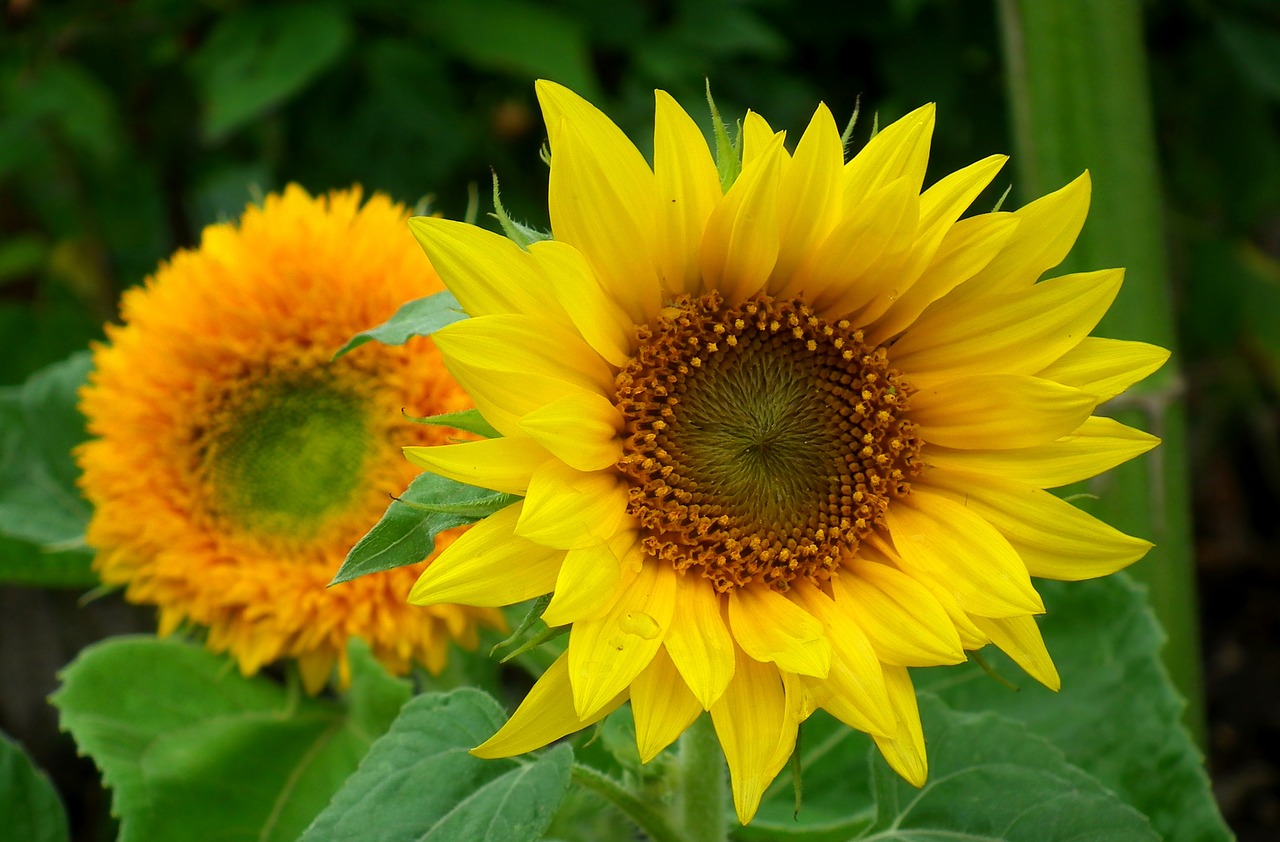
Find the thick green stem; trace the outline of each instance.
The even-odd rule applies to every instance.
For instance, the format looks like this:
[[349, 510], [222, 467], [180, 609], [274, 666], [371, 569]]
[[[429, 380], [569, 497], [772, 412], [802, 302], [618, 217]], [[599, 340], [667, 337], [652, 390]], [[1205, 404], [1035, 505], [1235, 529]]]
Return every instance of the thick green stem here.
[[572, 778], [575, 783], [599, 794], [629, 818], [654, 842], [692, 842], [687, 836], [671, 826], [664, 813], [614, 779], [591, 767], [575, 763], [572, 768]]
[[1157, 165], [1139, 5], [1135, 0], [999, 0], [1020, 185], [1024, 200], [1060, 187], [1086, 169], [1092, 171], [1093, 193], [1090, 218], [1062, 272], [1122, 266], [1127, 269], [1124, 287], [1098, 334], [1147, 341], [1175, 350], [1175, 359], [1162, 370], [1102, 410], [1164, 438], [1159, 449], [1106, 475], [1089, 490], [1098, 492], [1097, 513], [1121, 529], [1153, 540], [1157, 547], [1130, 571], [1149, 588], [1153, 606], [1169, 637], [1164, 660], [1176, 685], [1188, 700], [1187, 724], [1202, 739], [1204, 722], [1185, 442], [1185, 418], [1176, 358], [1176, 337], [1168, 280]]
[[728, 791], [725, 767], [720, 747], [709, 715], [703, 713], [682, 735], [679, 742], [680, 794], [680, 806], [685, 832], [691, 842], [723, 842], [727, 839]]

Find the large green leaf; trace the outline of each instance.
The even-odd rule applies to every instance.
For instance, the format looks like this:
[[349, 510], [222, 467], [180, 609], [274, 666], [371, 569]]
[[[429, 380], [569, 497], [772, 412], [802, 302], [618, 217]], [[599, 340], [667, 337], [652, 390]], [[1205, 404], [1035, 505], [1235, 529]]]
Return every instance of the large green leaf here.
[[0, 825], [6, 838], [28, 842], [66, 842], [69, 838], [67, 817], [62, 805], [47, 776], [36, 768], [21, 747], [0, 733]]
[[1083, 768], [1147, 816], [1166, 840], [1223, 840], [1231, 837], [1215, 805], [1199, 752], [1181, 722], [1182, 700], [1173, 688], [1158, 655], [1164, 639], [1140, 589], [1122, 574], [1103, 579], [1076, 583], [1038, 582], [1047, 610], [1041, 629], [1062, 678], [1062, 690], [1054, 694], [1025, 676], [1002, 654], [989, 647], [982, 653], [999, 672], [1021, 686], [1017, 693], [989, 678], [974, 664], [913, 671], [918, 688], [932, 689], [954, 707], [973, 711], [992, 710], [1023, 721], [1031, 730], [1053, 742], [1073, 764]]
[[[77, 489], [78, 468], [72, 456], [72, 449], [86, 438], [84, 419], [77, 409], [78, 391], [92, 366], [89, 353], [80, 353], [35, 373], [23, 386], [0, 391], [0, 533], [53, 550], [83, 549], [83, 532], [92, 511]], [[27, 563], [31, 557], [24, 554], [12, 564], [5, 563], [10, 554], [0, 555], [0, 578], [35, 584], [92, 584], [94, 580], [88, 566], [88, 555], [63, 557], [50, 569], [51, 579], [42, 578], [38, 563]], [[80, 565], [80, 574], [68, 576], [67, 564]]]
[[219, 139], [298, 92], [338, 59], [351, 38], [351, 27], [344, 10], [329, 4], [282, 5], [248, 6], [222, 17], [193, 58], [190, 67], [200, 90], [204, 112], [203, 134], [209, 139]]
[[338, 584], [368, 574], [420, 562], [433, 552], [436, 536], [442, 531], [476, 521], [509, 505], [517, 499], [511, 495], [467, 485], [430, 473], [417, 476], [404, 493], [392, 503], [377, 524], [351, 549], [331, 584]]
[[409, 694], [408, 685], [385, 674], [362, 645], [352, 646], [353, 683], [345, 703], [306, 697], [263, 678], [243, 679], [229, 660], [181, 640], [121, 636], [88, 648], [62, 673], [63, 684], [52, 700], [81, 751], [94, 759], [113, 793], [112, 810], [121, 820], [121, 842], [236, 842], [293, 842], [349, 776], [374, 740], [384, 732]]
[[454, 296], [449, 291], [442, 291], [432, 295], [405, 303], [383, 324], [357, 334], [335, 353], [336, 358], [370, 341], [391, 345], [405, 344], [412, 337], [429, 335], [439, 329], [467, 317]]
[[449, 842], [456, 839], [471, 842], [531, 842], [541, 837], [561, 801], [569, 781], [573, 752], [565, 743], [530, 763], [507, 760], [481, 760], [470, 755], [467, 750], [488, 738], [506, 719], [496, 701], [479, 691], [465, 687], [447, 694], [426, 694], [407, 704], [389, 732], [374, 745], [365, 760], [304, 835], [303, 842], [322, 842], [357, 839], [373, 842]]

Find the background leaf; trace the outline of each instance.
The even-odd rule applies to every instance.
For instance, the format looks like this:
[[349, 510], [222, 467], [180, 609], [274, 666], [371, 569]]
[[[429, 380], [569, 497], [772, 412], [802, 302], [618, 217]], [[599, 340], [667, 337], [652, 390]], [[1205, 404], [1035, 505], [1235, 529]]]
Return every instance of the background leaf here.
[[450, 291], [444, 291], [403, 304], [384, 324], [360, 333], [355, 336], [335, 354], [336, 358], [370, 341], [376, 341], [390, 345], [402, 345], [415, 336], [426, 336], [447, 325], [465, 318], [466, 314]]
[[460, 483], [434, 474], [424, 473], [415, 478], [405, 492], [389, 506], [381, 519], [349, 552], [332, 583], [337, 584], [368, 574], [419, 562], [428, 557], [433, 550], [436, 536], [445, 530], [474, 522], [509, 505], [517, 499], [513, 496]]
[[0, 733], [0, 826], [8, 838], [25, 842], [66, 842], [69, 838], [67, 818], [62, 805], [48, 778], [34, 766], [20, 745]]
[[540, 838], [560, 803], [569, 780], [573, 751], [564, 743], [528, 763], [511, 760], [482, 760], [469, 755], [468, 750], [488, 738], [505, 720], [505, 715], [492, 697], [466, 687], [446, 694], [420, 695], [407, 704], [389, 732], [375, 744], [364, 761], [302, 838], [302, 842], [359, 839], [371, 842], [447, 842], [460, 839], [475, 842], [530, 842]]
[[305, 697], [263, 678], [243, 679], [228, 659], [174, 638], [118, 637], [88, 648], [63, 672], [63, 684], [52, 700], [80, 749], [94, 759], [113, 793], [112, 808], [121, 821], [120, 842], [293, 842], [355, 768], [369, 746], [388, 726], [410, 691], [405, 683], [388, 677], [368, 654], [353, 650], [353, 681], [347, 704]]

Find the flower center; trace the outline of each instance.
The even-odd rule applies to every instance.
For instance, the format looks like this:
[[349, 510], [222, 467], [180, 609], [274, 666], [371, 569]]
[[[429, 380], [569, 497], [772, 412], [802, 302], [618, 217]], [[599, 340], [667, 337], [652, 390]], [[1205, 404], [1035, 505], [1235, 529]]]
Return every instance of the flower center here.
[[919, 471], [919, 443], [913, 424], [904, 418], [909, 388], [888, 364], [886, 348], [868, 346], [847, 321], [828, 323], [798, 300], [776, 300], [763, 294], [729, 308], [715, 292], [698, 298], [682, 297], [665, 310], [655, 327], [640, 327], [638, 351], [617, 377], [617, 404], [628, 424], [619, 469], [633, 481], [628, 510], [641, 523], [646, 550], [683, 570], [696, 569], [722, 593], [759, 581], [784, 592], [798, 575], [820, 583], [882, 518], [892, 496], [907, 492], [910, 477]]
[[301, 380], [256, 383], [249, 392], [230, 396], [208, 431], [201, 463], [217, 516], [227, 517], [242, 528], [255, 533], [306, 539], [316, 534], [334, 510], [344, 509], [359, 488], [364, 462], [372, 441], [359, 397], [339, 389], [321, 379], [306, 378]]

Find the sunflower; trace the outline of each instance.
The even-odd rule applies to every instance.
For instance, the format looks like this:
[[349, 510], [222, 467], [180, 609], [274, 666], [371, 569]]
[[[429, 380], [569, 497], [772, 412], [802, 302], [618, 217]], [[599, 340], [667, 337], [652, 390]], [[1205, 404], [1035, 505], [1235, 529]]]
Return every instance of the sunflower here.
[[1083, 222], [1090, 194], [1087, 175], [1018, 211], [961, 216], [1002, 166], [1004, 156], [986, 158], [922, 190], [935, 109], [926, 105], [883, 129], [849, 162], [829, 109], [820, 105], [792, 153], [758, 114], [744, 119], [740, 175], [725, 189], [701, 131], [671, 97], [658, 90], [652, 167], [609, 119], [569, 90], [543, 81], [537, 86], [551, 147], [549, 206], [554, 238], [523, 248], [474, 226], [423, 217], [409, 223], [436, 269], [471, 317], [434, 334], [445, 363], [502, 438], [407, 450], [408, 459], [448, 477], [523, 497], [480, 523], [443, 553], [412, 589], [412, 602], [498, 606], [552, 592], [543, 620], [571, 627], [567, 646], [503, 728], [474, 752], [483, 757], [523, 753], [598, 720], [630, 698], [642, 760], [654, 758], [706, 709], [729, 765], [738, 817], [749, 822], [765, 788], [793, 752], [798, 724], [818, 707], [872, 736], [893, 769], [919, 787], [928, 767], [909, 667], [961, 663], [967, 652], [994, 642], [1037, 680], [1057, 690], [1060, 681], [1033, 618], [1045, 610], [1030, 577], [1071, 580], [1106, 575], [1142, 557], [1151, 544], [1121, 533], [1043, 490], [1094, 476], [1155, 446], [1156, 438], [1092, 413], [1096, 406], [1161, 366], [1168, 352], [1146, 344], [1088, 336], [1120, 288], [1120, 269], [1037, 280], [1065, 257]]
[[181, 251], [122, 299], [122, 326], [108, 326], [108, 343], [94, 348], [94, 371], [80, 403], [92, 438], [78, 450], [83, 490], [94, 509], [86, 540], [97, 551], [95, 566], [105, 584], [125, 586], [128, 600], [157, 606], [161, 635], [189, 622], [206, 628], [209, 648], [232, 653], [246, 676], [280, 657], [297, 659], [307, 691], [318, 692], [338, 664], [343, 682], [347, 676], [346, 643], [351, 636], [364, 638], [385, 666], [403, 674], [414, 661], [440, 671], [451, 638], [474, 647], [478, 623], [501, 625], [492, 608], [408, 606], [403, 599], [423, 566], [399, 569], [327, 588], [349, 548], [377, 521], [391, 494], [400, 493], [416, 472], [399, 456], [398, 445], [444, 443], [449, 432], [412, 423], [400, 411], [419, 416], [465, 409], [471, 402], [445, 372], [429, 339], [396, 348], [370, 343], [331, 363], [334, 352], [355, 333], [386, 320], [403, 302], [437, 291], [441, 284], [403, 229], [408, 210], [377, 194], [362, 207], [358, 188], [314, 199], [296, 185], [246, 211], [240, 223], [206, 227], [199, 249]]

